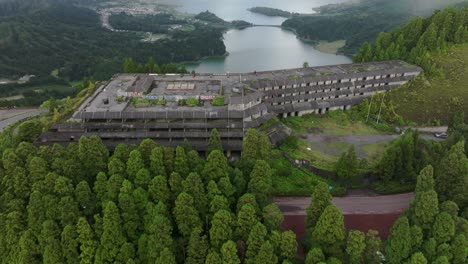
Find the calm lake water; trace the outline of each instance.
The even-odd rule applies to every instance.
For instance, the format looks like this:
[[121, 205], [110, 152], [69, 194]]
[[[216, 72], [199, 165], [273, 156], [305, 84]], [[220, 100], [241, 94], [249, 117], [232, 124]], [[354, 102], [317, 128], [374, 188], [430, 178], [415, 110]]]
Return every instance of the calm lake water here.
[[[303, 62], [307, 61], [310, 66], [319, 66], [337, 64], [350, 63], [351, 59], [345, 56], [324, 53], [317, 50], [311, 45], [298, 39], [293, 32], [274, 27], [253, 27], [241, 30], [231, 30], [224, 34], [224, 41], [229, 55], [225, 57], [204, 59], [198, 64], [187, 65], [188, 69], [201, 73], [250, 72], [302, 67]], [[224, 0], [161, 0], [157, 2], [174, 5], [178, 11], [195, 14], [207, 10], [228, 21], [237, 20], [244, 20], [255, 24], [270, 25], [280, 25], [286, 18], [278, 17], [272, 17], [251, 13], [247, 9], [256, 6], [265, 6], [300, 13], [314, 13], [312, 8], [328, 4], [344, 2], [347, 0]]]

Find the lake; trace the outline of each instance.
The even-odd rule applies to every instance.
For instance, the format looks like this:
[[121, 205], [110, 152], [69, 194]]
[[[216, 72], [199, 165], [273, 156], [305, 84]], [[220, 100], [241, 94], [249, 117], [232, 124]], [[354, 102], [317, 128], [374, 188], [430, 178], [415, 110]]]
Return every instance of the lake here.
[[[214, 57], [203, 59], [200, 63], [187, 65], [187, 69], [202, 73], [213, 73], [262, 71], [301, 67], [306, 60], [310, 66], [318, 66], [351, 63], [351, 59], [345, 56], [325, 53], [316, 50], [312, 45], [297, 38], [293, 32], [276, 27], [252, 27], [241, 30], [230, 30], [224, 34], [224, 42], [229, 55], [225, 57]], [[157, 2], [174, 5], [179, 12], [196, 14], [207, 10], [228, 21], [237, 20], [244, 20], [254, 24], [269, 25], [280, 25], [286, 18], [278, 17], [270, 17], [250, 12], [246, 9], [256, 6], [265, 6], [300, 13], [314, 13], [312, 8], [328, 4], [344, 2], [347, 0], [217, 0], [161, 0]]]

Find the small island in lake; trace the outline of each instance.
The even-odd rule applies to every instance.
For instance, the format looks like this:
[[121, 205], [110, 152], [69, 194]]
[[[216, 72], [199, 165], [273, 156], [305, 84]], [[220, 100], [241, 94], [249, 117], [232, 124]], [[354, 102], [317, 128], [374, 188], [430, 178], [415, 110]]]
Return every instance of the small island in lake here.
[[248, 11], [268, 16], [273, 16], [284, 17], [288, 18], [293, 16], [296, 14], [290, 12], [274, 8], [266, 7], [252, 7], [254, 8], [249, 8]]

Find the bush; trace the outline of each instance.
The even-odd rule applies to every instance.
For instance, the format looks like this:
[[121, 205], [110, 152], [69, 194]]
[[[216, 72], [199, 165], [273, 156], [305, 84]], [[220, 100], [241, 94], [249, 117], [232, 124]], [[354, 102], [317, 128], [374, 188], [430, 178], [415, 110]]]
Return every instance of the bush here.
[[221, 97], [217, 97], [212, 100], [212, 105], [215, 106], [224, 106], [225, 104], [225, 97], [223, 96], [219, 96]]
[[372, 184], [372, 189], [376, 192], [380, 194], [393, 194], [404, 193], [414, 191], [415, 187], [415, 183], [403, 183], [392, 181], [386, 183], [382, 181], [378, 181]]
[[337, 186], [332, 188], [330, 193], [331, 193], [333, 197], [342, 197], [346, 195], [347, 193], [347, 189], [345, 187], [339, 186]]
[[164, 99], [160, 99], [156, 101], [156, 105], [166, 105], [167, 101]]
[[280, 145], [288, 149], [297, 149], [299, 146], [299, 141], [297, 137], [293, 136], [288, 136], [281, 140]]
[[199, 100], [195, 98], [189, 98], [185, 100], [185, 104], [188, 106], [194, 107], [195, 106], [199, 105]]

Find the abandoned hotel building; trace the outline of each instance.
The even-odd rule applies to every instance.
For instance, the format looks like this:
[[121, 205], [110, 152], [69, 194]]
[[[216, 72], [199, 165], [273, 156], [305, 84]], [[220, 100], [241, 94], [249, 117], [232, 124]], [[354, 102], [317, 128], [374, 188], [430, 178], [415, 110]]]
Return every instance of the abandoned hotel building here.
[[301, 116], [305, 114], [314, 113], [322, 114], [332, 110], [347, 109], [374, 94], [392, 89], [405, 83], [421, 73], [422, 69], [402, 61], [387, 61], [370, 63], [327, 66], [241, 74], [168, 74], [164, 75], [152, 74], [117, 74], [107, 84], [100, 87], [81, 105], [66, 123], [56, 124], [41, 136], [39, 144], [69, 143], [77, 140], [82, 136], [98, 135], [108, 147], [112, 148], [121, 143], [137, 143], [148, 137], [165, 146], [175, 146], [187, 139], [194, 149], [202, 151], [207, 149], [209, 137], [212, 129], [216, 128], [219, 132], [225, 151], [241, 151], [243, 135], [248, 129], [257, 127], [275, 117]]

